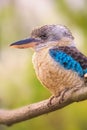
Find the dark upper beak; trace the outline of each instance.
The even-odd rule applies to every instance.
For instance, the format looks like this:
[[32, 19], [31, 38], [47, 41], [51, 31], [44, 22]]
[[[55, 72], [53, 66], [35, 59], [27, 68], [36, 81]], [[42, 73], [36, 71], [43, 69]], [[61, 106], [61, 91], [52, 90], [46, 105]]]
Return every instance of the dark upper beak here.
[[26, 48], [32, 47], [33, 48], [36, 44], [37, 43], [40, 41], [34, 38], [28, 38], [30, 39], [26, 39], [15, 42], [11, 44], [10, 43], [10, 47], [17, 48], [21, 49]]

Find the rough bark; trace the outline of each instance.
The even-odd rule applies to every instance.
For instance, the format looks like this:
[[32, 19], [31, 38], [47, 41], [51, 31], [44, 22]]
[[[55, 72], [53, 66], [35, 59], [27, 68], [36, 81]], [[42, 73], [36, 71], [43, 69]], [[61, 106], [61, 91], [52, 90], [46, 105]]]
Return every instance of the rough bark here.
[[76, 91], [72, 90], [67, 91], [64, 96], [64, 99], [60, 104], [61, 96], [56, 98], [54, 98], [51, 100], [51, 104], [48, 103], [50, 103], [50, 99], [44, 100], [43, 101], [28, 105], [17, 109], [11, 110], [0, 109], [0, 124], [8, 125], [9, 126], [16, 123], [31, 119], [32, 118], [48, 113], [49, 113], [56, 110], [60, 109], [74, 102], [78, 102], [84, 100], [86, 100], [87, 98], [87, 88], [85, 87], [81, 88]]

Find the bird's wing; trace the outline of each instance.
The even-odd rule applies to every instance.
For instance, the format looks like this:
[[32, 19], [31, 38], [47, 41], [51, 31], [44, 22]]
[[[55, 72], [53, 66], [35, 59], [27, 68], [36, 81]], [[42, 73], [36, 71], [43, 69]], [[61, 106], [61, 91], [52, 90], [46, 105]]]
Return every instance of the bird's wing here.
[[87, 57], [85, 56], [74, 47], [62, 46], [61, 47], [50, 49], [49, 52], [50, 55], [54, 60], [55, 61], [59, 63], [61, 64], [59, 65], [61, 65], [66, 69], [70, 70], [70, 69], [78, 73], [79, 76], [83, 77], [86, 72], [87, 74]]

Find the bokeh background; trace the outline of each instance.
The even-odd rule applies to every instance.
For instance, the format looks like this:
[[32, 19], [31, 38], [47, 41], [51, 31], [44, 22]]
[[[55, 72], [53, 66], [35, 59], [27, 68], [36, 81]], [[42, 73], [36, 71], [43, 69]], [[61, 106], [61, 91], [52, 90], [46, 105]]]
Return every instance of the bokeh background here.
[[[33, 51], [28, 49], [22, 50], [17, 49], [9, 48], [9, 44], [13, 42], [24, 38], [29, 37], [31, 30], [35, 28], [36, 27], [41, 26], [47, 24], [63, 24], [69, 27], [73, 34], [75, 38], [75, 41], [76, 45], [79, 49], [81, 51], [86, 55], [87, 55], [87, 6], [87, 0], [0, 0], [0, 108], [9, 109], [13, 109], [32, 103], [40, 101], [49, 97], [50, 93], [43, 87], [42, 86], [37, 79], [32, 65], [32, 57]], [[87, 101], [82, 101], [84, 102], [74, 103], [60, 110], [44, 115], [41, 116], [28, 121], [22, 122], [18, 124], [8, 127], [1, 125], [0, 126], [0, 130], [37, 130], [35, 129], [41, 130], [45, 130], [43, 129], [50, 130], [87, 130]]]

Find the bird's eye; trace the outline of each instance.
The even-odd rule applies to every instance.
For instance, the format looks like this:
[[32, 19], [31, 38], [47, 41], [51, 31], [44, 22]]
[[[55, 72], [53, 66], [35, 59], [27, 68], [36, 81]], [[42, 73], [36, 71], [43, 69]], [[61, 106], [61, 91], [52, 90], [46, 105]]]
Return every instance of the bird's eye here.
[[66, 36], [67, 34], [67, 32], [64, 32], [63, 35]]
[[45, 34], [43, 34], [39, 36], [42, 40], [46, 40], [47, 39], [47, 35]]

